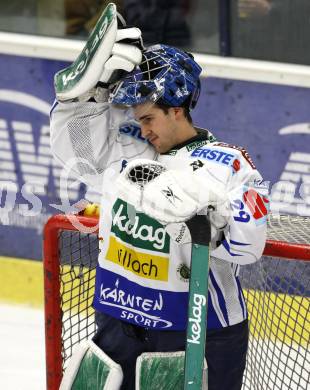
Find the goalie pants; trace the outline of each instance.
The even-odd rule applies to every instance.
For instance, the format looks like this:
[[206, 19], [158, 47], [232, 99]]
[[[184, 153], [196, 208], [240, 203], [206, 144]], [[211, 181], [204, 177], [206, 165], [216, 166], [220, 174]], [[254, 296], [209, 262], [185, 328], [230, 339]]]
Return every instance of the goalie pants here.
[[[137, 357], [144, 352], [163, 352], [180, 351], [185, 350], [186, 333], [183, 331], [158, 331], [147, 329], [130, 324], [114, 318], [102, 313], [96, 312], [96, 319], [98, 330], [93, 340], [108, 356], [121, 365], [124, 374], [124, 378], [121, 390], [135, 390], [135, 366]], [[241, 323], [225, 328], [207, 331], [206, 348], [206, 356], [208, 367], [208, 390], [240, 390], [242, 385], [242, 379], [246, 361], [246, 355], [248, 340], [248, 323], [247, 320]]]

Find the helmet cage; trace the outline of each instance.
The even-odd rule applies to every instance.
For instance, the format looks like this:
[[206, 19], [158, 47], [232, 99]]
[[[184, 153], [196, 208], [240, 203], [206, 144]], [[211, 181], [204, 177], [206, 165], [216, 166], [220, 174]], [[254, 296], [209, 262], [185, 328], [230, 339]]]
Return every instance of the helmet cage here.
[[111, 93], [109, 101], [116, 104], [130, 105], [135, 105], [147, 102], [151, 102], [155, 103], [160, 99], [163, 104], [174, 107], [182, 106], [190, 98], [189, 108], [193, 108], [197, 101], [200, 89], [199, 74], [202, 72], [200, 67], [189, 54], [175, 48], [164, 45], [155, 45], [144, 51], [141, 64], [138, 66], [117, 84]]

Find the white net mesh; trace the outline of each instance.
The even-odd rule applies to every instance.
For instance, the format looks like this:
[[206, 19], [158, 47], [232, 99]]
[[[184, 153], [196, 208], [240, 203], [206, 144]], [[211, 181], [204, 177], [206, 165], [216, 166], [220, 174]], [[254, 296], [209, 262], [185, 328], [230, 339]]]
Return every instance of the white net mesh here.
[[289, 243], [307, 244], [310, 245], [310, 218], [308, 217], [297, 216], [289, 215], [276, 215], [270, 214], [268, 220], [268, 229], [267, 233], [270, 240], [281, 241]]
[[128, 178], [134, 183], [136, 183], [140, 186], [142, 187], [147, 183], [151, 181], [155, 178], [159, 176], [160, 174], [166, 170], [163, 166], [155, 164], [149, 163], [143, 163], [145, 164], [138, 165], [129, 170], [128, 174]]

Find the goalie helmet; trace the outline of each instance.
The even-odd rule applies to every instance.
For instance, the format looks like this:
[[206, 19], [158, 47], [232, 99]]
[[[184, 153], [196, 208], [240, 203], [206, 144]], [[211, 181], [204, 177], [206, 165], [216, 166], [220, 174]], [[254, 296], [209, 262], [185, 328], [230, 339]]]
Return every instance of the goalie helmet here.
[[142, 61], [138, 66], [118, 83], [112, 91], [109, 99], [110, 103], [132, 106], [150, 101], [154, 103], [159, 102], [172, 107], [179, 107], [187, 104], [190, 110], [195, 107], [200, 93], [200, 83], [199, 76], [202, 69], [194, 60], [191, 54], [185, 52], [170, 46], [159, 44], [148, 48], [143, 52]]

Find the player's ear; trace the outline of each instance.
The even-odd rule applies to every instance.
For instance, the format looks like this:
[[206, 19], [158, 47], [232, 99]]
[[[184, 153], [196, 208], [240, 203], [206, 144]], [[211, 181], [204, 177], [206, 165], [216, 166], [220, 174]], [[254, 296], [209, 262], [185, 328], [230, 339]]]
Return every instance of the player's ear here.
[[173, 110], [174, 115], [177, 120], [179, 120], [184, 117], [184, 111], [182, 107], [174, 107], [170, 108]]

